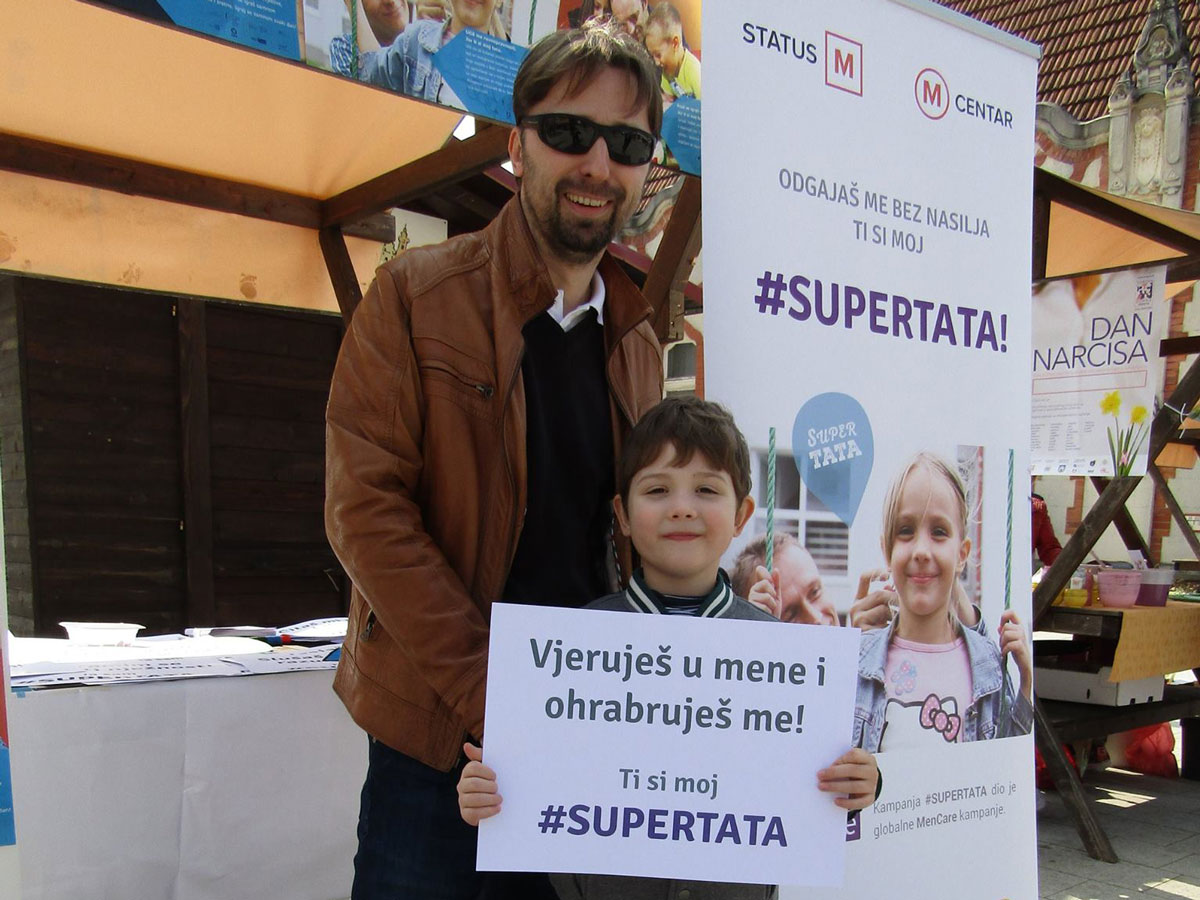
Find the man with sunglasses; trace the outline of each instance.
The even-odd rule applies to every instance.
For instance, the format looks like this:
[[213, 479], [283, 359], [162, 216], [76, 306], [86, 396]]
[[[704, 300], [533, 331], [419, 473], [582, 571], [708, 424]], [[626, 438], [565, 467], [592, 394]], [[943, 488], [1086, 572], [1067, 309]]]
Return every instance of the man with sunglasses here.
[[641, 46], [618, 31], [595, 26], [550, 35], [531, 50], [514, 81], [511, 154], [518, 192], [486, 229], [432, 247], [410, 249], [380, 269], [349, 324], [333, 379], [327, 414], [326, 522], [329, 539], [354, 584], [347, 635], [334, 685], [357, 723], [371, 736], [360, 814], [353, 898], [552, 898], [546, 877], [481, 875], [474, 871], [476, 831], [459, 818], [456, 793], [465, 739], [482, 740], [489, 616], [494, 600], [580, 607], [631, 573], [630, 547], [610, 528], [616, 457], [627, 431], [662, 395], [662, 362], [645, 301], [606, 249], [640, 199], [661, 119], [660, 74]]

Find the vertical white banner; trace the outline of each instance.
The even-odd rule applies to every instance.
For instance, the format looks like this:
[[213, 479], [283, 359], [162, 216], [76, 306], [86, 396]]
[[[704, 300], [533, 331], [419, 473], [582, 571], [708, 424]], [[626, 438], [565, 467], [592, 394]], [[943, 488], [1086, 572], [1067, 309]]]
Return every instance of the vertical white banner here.
[[[819, 567], [825, 594], [844, 617], [859, 595], [886, 597], [910, 626], [933, 608], [944, 625], [952, 609], [960, 621], [945, 644], [902, 637], [903, 626], [864, 634], [854, 741], [877, 751], [885, 789], [849, 838], [845, 887], [803, 897], [1037, 896], [1032, 737], [1028, 734], [1029, 523], [1031, 203], [1037, 48], [922, 0], [746, 0], [705, 5], [704, 227], [706, 395], [731, 407], [755, 455], [756, 534], [766, 529], [768, 434], [776, 430], [775, 531], [793, 534]], [[1000, 629], [1015, 614], [1024, 637], [1001, 656]], [[930, 544], [953, 549], [900, 553], [928, 524]], [[947, 649], [945, 672], [936, 677], [927, 669], [930, 649]], [[915, 492], [922, 505], [906, 520]]]

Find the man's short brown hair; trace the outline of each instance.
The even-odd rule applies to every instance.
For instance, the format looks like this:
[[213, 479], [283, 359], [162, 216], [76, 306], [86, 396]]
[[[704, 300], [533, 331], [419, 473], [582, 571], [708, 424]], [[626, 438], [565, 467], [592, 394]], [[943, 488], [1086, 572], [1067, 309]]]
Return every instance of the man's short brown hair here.
[[637, 106], [646, 106], [651, 133], [658, 138], [662, 120], [662, 101], [658, 68], [640, 43], [619, 29], [607, 23], [586, 23], [583, 27], [553, 32], [534, 45], [522, 63], [513, 85], [513, 113], [517, 124], [565, 78], [566, 97], [576, 96], [603, 69], [612, 68], [629, 73], [635, 81]]
[[[755, 571], [758, 566], [766, 566], [766, 535], [762, 534], [751, 540], [740, 552], [733, 565], [730, 575], [731, 586], [736, 594], [744, 598], [756, 582]], [[773, 559], [778, 560], [787, 548], [794, 547], [807, 551], [795, 536], [785, 532], [776, 531], [773, 537]]]
[[619, 465], [617, 488], [623, 502], [628, 505], [630, 485], [638, 472], [654, 462], [667, 446], [674, 447], [675, 455], [672, 465], [685, 467], [697, 453], [718, 470], [726, 472], [730, 476], [738, 505], [749, 495], [751, 485], [749, 453], [746, 441], [729, 412], [722, 405], [691, 396], [682, 396], [664, 399], [643, 416], [631, 432], [622, 450]]

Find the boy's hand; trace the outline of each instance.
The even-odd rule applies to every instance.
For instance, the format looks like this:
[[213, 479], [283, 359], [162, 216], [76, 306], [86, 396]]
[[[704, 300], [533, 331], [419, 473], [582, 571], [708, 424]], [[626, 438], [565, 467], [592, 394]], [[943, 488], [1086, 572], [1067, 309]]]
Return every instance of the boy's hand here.
[[817, 771], [818, 787], [821, 791], [848, 795], [833, 798], [835, 805], [847, 810], [858, 810], [866, 808], [874, 801], [879, 777], [879, 771], [874, 755], [860, 748], [855, 748], [843, 754], [830, 767]]
[[1008, 610], [1002, 616], [1000, 622], [999, 641], [1002, 657], [1010, 652], [1017, 664], [1020, 677], [1020, 692], [1028, 700], [1032, 701], [1032, 661], [1029, 638], [1025, 628], [1014, 611]]
[[779, 597], [779, 575], [778, 570], [772, 573], [763, 566], [758, 566], [755, 571], [756, 582], [750, 589], [746, 600], [768, 614], [779, 619], [781, 611]]
[[466, 742], [463, 749], [469, 761], [464, 768], [457, 786], [460, 814], [464, 821], [473, 826], [478, 826], [479, 822], [500, 812], [502, 798], [497, 789], [497, 781], [495, 772], [482, 763], [482, 749]]

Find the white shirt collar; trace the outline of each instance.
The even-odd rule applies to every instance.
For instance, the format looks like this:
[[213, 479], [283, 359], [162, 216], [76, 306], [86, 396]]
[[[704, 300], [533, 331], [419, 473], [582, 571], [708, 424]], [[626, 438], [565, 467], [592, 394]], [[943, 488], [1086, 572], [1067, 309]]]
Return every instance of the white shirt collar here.
[[603, 308], [606, 292], [604, 283], [598, 272], [594, 272], [591, 284], [591, 295], [587, 301], [574, 309], [568, 314], [564, 315], [564, 293], [560, 288], [553, 304], [548, 311], [551, 316], [564, 332], [568, 332], [578, 324], [586, 314], [588, 309], [595, 309], [598, 322], [603, 325]]

